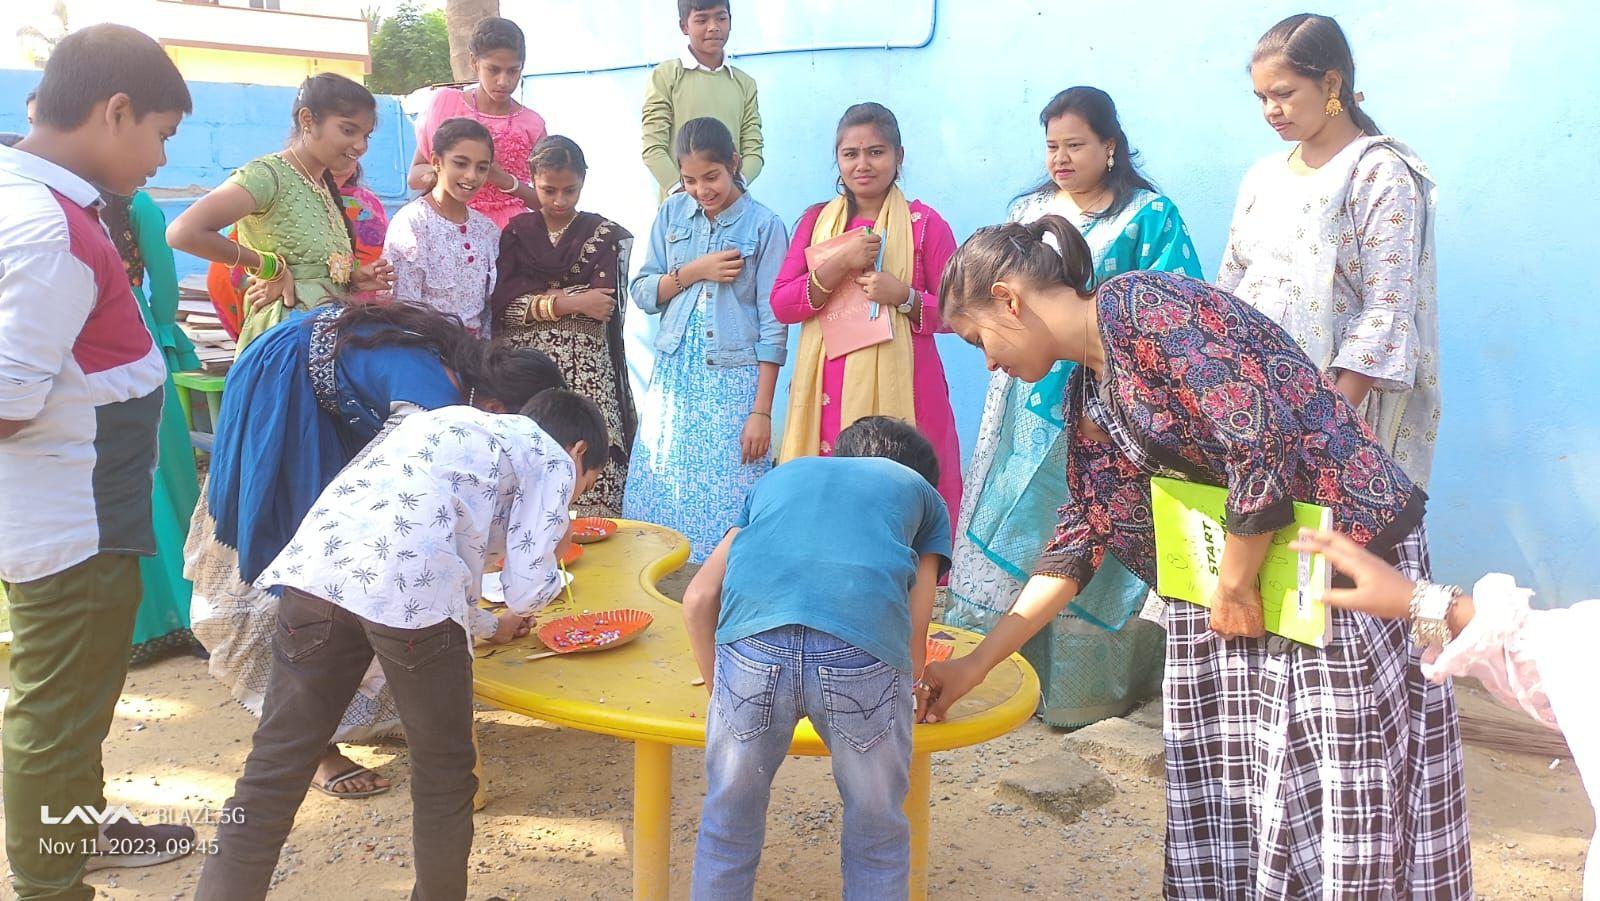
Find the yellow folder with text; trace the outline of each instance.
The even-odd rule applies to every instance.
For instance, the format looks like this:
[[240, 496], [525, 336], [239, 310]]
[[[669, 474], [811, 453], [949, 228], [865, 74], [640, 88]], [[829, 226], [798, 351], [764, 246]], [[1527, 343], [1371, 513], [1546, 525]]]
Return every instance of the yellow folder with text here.
[[[1157, 594], [1210, 607], [1216, 589], [1226, 533], [1225, 529], [1227, 492], [1224, 488], [1155, 476], [1151, 492], [1157, 559]], [[1326, 507], [1298, 502], [1293, 505], [1295, 521], [1275, 534], [1259, 578], [1266, 631], [1315, 647], [1326, 647], [1332, 619], [1322, 597], [1331, 585], [1332, 569], [1323, 555], [1298, 552], [1288, 547], [1300, 528], [1332, 529], [1332, 511]]]

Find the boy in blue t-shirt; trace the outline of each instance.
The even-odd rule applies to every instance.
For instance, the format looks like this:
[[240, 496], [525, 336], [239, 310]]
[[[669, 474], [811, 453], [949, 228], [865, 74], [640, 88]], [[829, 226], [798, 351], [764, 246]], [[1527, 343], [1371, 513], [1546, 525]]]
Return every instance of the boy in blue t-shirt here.
[[933, 446], [911, 425], [889, 417], [867, 417], [839, 433], [833, 456], [797, 459], [775, 469], [756, 484], [739, 519], [686, 590], [683, 610], [696, 661], [711, 691], [706, 748], [707, 785], [691, 885], [693, 899], [751, 898], [762, 845], [770, 787], [800, 717], [809, 717], [833, 755], [833, 770], [844, 804], [842, 859], [845, 898], [905, 898], [909, 879], [909, 823], [904, 813], [915, 717], [912, 680], [922, 669], [937, 582], [950, 563], [949, 513], [936, 489], [940, 473]]

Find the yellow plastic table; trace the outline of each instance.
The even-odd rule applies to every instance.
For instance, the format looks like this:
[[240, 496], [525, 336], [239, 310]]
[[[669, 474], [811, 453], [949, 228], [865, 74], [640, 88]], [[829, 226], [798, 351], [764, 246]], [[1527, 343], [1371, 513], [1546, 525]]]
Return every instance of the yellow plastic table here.
[[[529, 653], [543, 649], [533, 637], [500, 647], [481, 649], [475, 665], [475, 696], [499, 708], [564, 726], [632, 741], [635, 746], [633, 857], [634, 898], [666, 899], [669, 885], [672, 745], [704, 746], [708, 692], [701, 686], [678, 604], [659, 594], [654, 585], [687, 561], [688, 541], [674, 531], [649, 524], [620, 520], [618, 533], [600, 543], [586, 546], [584, 556], [571, 567], [577, 610], [642, 609], [654, 615], [654, 624], [632, 643], [608, 651], [525, 660]], [[1033, 715], [1040, 692], [1035, 671], [1017, 654], [992, 671], [985, 682], [955, 705], [947, 723], [916, 725], [906, 810], [911, 824], [911, 897], [926, 897], [930, 809], [931, 753], [982, 743], [1009, 732]], [[820, 756], [829, 753], [808, 720], [798, 724], [790, 754]], [[959, 655], [970, 650], [982, 636], [936, 624], [931, 631], [949, 633]], [[552, 604], [550, 616], [566, 614], [564, 598]]]

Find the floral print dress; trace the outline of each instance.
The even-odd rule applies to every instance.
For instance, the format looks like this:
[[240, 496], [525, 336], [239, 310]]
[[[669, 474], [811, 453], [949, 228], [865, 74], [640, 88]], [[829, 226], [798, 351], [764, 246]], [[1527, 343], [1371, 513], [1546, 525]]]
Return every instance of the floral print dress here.
[[1278, 321], [1319, 368], [1351, 371], [1373, 377], [1376, 385], [1361, 410], [1383, 445], [1416, 484], [1427, 486], [1441, 413], [1439, 330], [1434, 253], [1435, 187], [1427, 169], [1404, 144], [1382, 136], [1358, 138], [1318, 170], [1311, 170], [1280, 153], [1257, 164], [1243, 181], [1217, 285]]
[[490, 330], [487, 302], [495, 281], [500, 235], [499, 228], [485, 215], [469, 208], [466, 223], [449, 221], [425, 196], [408, 203], [391, 221], [385, 238], [384, 255], [395, 268], [394, 298], [399, 301], [418, 304], [458, 318], [475, 335], [488, 338]]
[[[1327, 648], [1309, 647], [1275, 636], [1223, 640], [1210, 631], [1206, 608], [1175, 601], [1167, 611], [1168, 640], [1163, 690], [1167, 815], [1165, 896], [1183, 898], [1468, 898], [1473, 894], [1459, 731], [1451, 688], [1424, 679], [1405, 623], [1335, 610]], [[1069, 500], [1035, 574], [1086, 582], [1109, 552], [1143, 580], [1156, 584], [1156, 558], [1149, 477], [1166, 474], [1228, 487], [1228, 530], [1241, 536], [1271, 532], [1291, 523], [1295, 500], [1331, 507], [1336, 528], [1415, 579], [1430, 574], [1422, 518], [1425, 497], [1382, 448], [1366, 423], [1283, 329], [1247, 304], [1192, 278], [1138, 271], [1106, 281], [1095, 296], [1107, 361], [1101, 374], [1080, 366], [1069, 383], [1066, 410], [1074, 431], [1068, 458]], [[1111, 439], [1099, 442], [1079, 427], [1086, 417]]]

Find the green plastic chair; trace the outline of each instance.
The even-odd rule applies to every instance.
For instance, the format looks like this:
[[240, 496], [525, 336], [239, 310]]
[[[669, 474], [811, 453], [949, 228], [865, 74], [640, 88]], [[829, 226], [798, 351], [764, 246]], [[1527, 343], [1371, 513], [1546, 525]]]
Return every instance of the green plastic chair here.
[[[185, 371], [173, 374], [174, 385], [177, 389], [179, 402], [189, 429], [192, 444], [197, 450], [209, 453], [214, 437], [214, 430], [219, 417], [225, 376], [199, 371]], [[191, 392], [200, 392], [205, 400], [203, 428], [196, 423], [194, 402]]]

